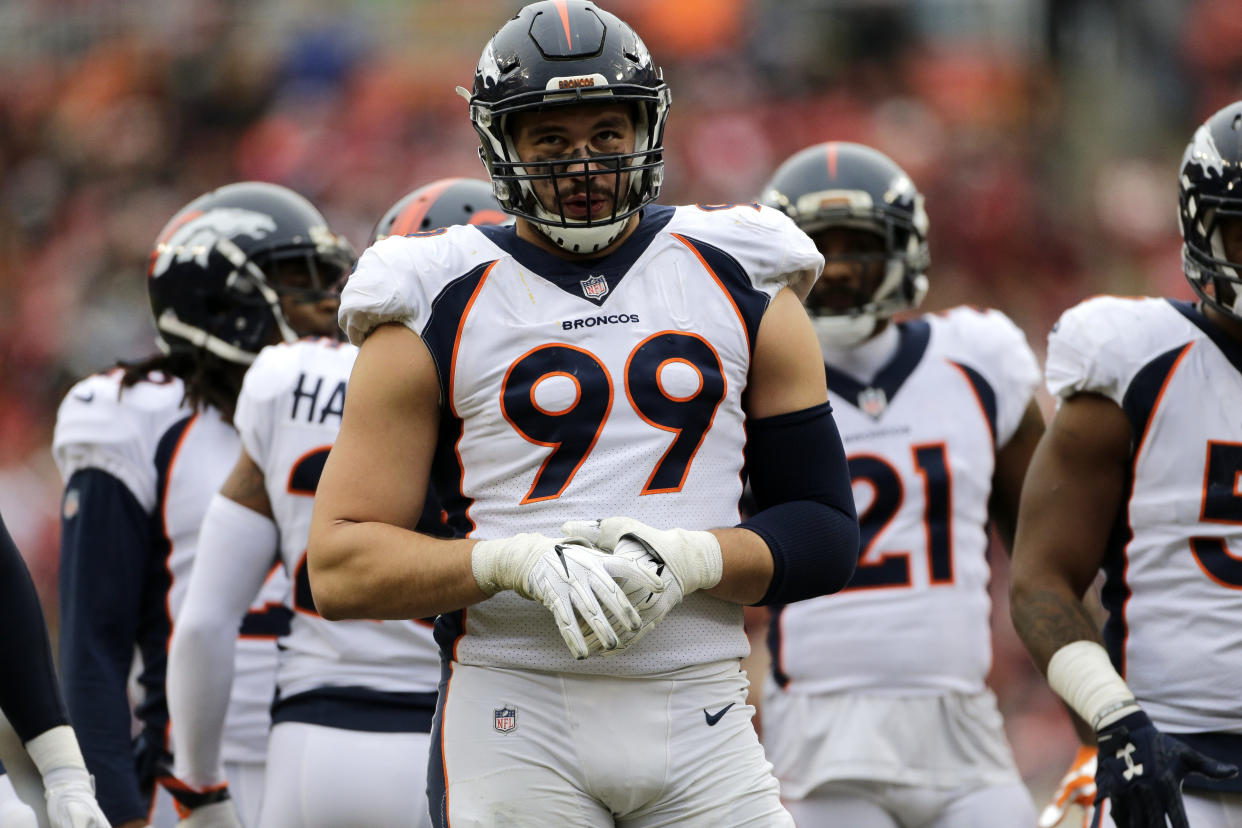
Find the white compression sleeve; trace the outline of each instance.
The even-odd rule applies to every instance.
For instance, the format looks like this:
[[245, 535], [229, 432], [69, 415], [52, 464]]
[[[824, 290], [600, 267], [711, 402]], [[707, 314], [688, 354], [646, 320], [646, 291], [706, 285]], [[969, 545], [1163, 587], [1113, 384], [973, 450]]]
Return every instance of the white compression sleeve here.
[[234, 676], [235, 643], [242, 618], [266, 579], [279, 541], [278, 529], [270, 519], [219, 494], [213, 497], [202, 522], [187, 595], [174, 624], [167, 674], [168, 705], [175, 742], [175, 774], [193, 788], [215, 785], [224, 780], [220, 761], [221, 738]]
[[1098, 730], [1140, 709], [1131, 690], [1113, 667], [1105, 649], [1095, 641], [1079, 640], [1063, 646], [1054, 653], [1048, 664], [1047, 676], [1050, 687], [1094, 729]]

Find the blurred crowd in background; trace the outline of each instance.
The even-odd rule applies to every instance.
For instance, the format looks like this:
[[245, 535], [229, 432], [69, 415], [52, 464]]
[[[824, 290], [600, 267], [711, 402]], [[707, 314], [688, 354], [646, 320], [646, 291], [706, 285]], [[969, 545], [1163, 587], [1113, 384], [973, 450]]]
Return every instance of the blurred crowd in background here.
[[[315, 201], [336, 229], [361, 248], [377, 218], [404, 192], [438, 177], [485, 175], [457, 85], [469, 87], [481, 46], [521, 0], [4, 0], [0, 8], [0, 415], [0, 509], [29, 562], [55, 630], [59, 481], [49, 451], [56, 406], [73, 380], [154, 349], [144, 282], [147, 256], [160, 228], [176, 209], [200, 193], [237, 179], [284, 183]], [[1194, 127], [1216, 108], [1242, 96], [1242, 0], [597, 0], [641, 33], [673, 89], [663, 203], [750, 201], [779, 161], [806, 145], [833, 139], [871, 143], [902, 164], [925, 195], [931, 222], [931, 310], [967, 303], [1001, 308], [1022, 326], [1039, 355], [1059, 311], [1095, 293], [1189, 295], [1181, 274], [1175, 210], [1177, 163]], [[1069, 761], [1073, 736], [1064, 715], [1012, 632], [1004, 595], [1004, 558], [996, 554], [996, 663], [992, 674], [1020, 767], [1038, 796], [1051, 789]]]

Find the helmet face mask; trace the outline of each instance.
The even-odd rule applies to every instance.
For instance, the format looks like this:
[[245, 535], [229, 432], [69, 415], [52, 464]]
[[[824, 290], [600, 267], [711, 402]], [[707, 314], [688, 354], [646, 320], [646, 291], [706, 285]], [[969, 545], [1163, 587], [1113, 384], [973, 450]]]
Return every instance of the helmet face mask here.
[[[826, 252], [826, 273], [835, 262], [847, 258], [857, 266], [873, 266], [873, 277], [859, 280], [854, 302], [844, 303], [839, 295], [834, 302], [821, 301], [830, 291], [822, 275], [805, 302], [823, 344], [841, 348], [855, 345], [870, 337], [882, 321], [901, 311], [917, 308], [929, 288], [925, 272], [930, 262], [927, 241], [928, 223], [922, 196], [902, 169], [883, 154], [866, 146], [836, 141], [804, 149], [783, 163], [763, 190], [762, 203], [784, 212]], [[824, 246], [824, 240], [835, 230], [865, 231], [880, 241], [871, 252], [863, 242], [846, 257]]]
[[1182, 256], [1184, 273], [1192, 288], [1204, 303], [1235, 319], [1242, 319], [1242, 102], [1236, 102], [1216, 112], [1198, 128], [1183, 155], [1179, 178], [1179, 225], [1183, 240]]
[[[480, 155], [493, 183], [495, 195], [505, 210], [532, 223], [558, 246], [571, 253], [590, 254], [609, 246], [624, 230], [630, 217], [658, 196], [663, 180], [663, 131], [672, 96], [641, 40], [627, 24], [586, 0], [543, 1], [526, 6], [489, 41], [478, 64], [470, 100], [470, 118], [481, 140]], [[516, 116], [531, 118], [530, 113], [582, 110], [591, 105], [623, 105], [629, 110], [634, 136], [633, 147], [560, 158], [520, 158], [514, 138]], [[539, 196], [536, 184], [542, 182], [547, 193], [563, 193], [571, 178], [589, 191], [594, 188], [613, 193], [611, 209], [602, 214], [575, 215], [557, 197]]]
[[273, 341], [295, 341], [300, 333], [290, 321], [281, 298], [287, 296], [291, 305], [317, 303], [336, 296], [344, 274], [353, 263], [353, 250], [347, 241], [329, 230], [322, 216], [306, 199], [282, 186], [257, 182], [243, 182], [223, 187], [199, 197], [178, 212], [162, 231], [149, 259], [148, 290], [159, 335], [158, 344], [165, 352], [209, 353], [233, 363], [250, 364], [261, 348]]

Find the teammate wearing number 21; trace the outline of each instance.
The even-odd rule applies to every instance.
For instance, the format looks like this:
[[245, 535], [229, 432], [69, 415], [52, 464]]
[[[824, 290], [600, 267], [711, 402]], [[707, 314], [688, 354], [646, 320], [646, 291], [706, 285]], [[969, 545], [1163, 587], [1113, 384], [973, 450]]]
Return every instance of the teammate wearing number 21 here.
[[807, 301], [823, 354], [829, 392], [843, 437], [861, 523], [861, 556], [852, 581], [840, 595], [773, 608], [770, 638], [774, 674], [764, 687], [764, 745], [776, 768], [786, 805], [800, 825], [866, 828], [1031, 828], [1035, 808], [1015, 768], [993, 695], [984, 682], [991, 663], [987, 558], [989, 519], [1007, 547], [1012, 541], [1021, 482], [1044, 423], [1032, 395], [1040, 377], [1036, 360], [1019, 329], [999, 311], [964, 308], [893, 322], [892, 314], [916, 308], [927, 289], [928, 221], [921, 195], [899, 166], [876, 149], [836, 141], [803, 149], [781, 165], [764, 191], [763, 201], [785, 211], [812, 237], [827, 261]]
[[[1120, 827], [1222, 828], [1242, 824], [1242, 713], [1239, 706], [1242, 661], [1242, 377], [1242, 101], [1216, 112], [1196, 131], [1183, 156], [1178, 180], [1184, 273], [1200, 301], [1105, 297], [1091, 299], [1065, 312], [1049, 336], [1046, 382], [1061, 404], [1032, 462], [1021, 508], [1013, 571], [1011, 608], [1015, 626], [1052, 688], [1097, 731], [1097, 800], [1107, 799], [1114, 824]], [[1080, 601], [1101, 568], [1107, 577], [1100, 598], [1109, 615], [1101, 635]]]
[[[663, 175], [662, 135], [672, 96], [638, 35], [619, 18], [583, 0], [547, 0], [524, 7], [487, 43], [475, 74], [469, 109], [498, 200], [517, 219], [513, 228], [467, 227], [383, 241], [364, 253], [342, 296], [341, 325], [359, 347], [341, 428], [317, 490], [308, 557], [316, 605], [328, 617], [409, 618], [434, 614], [445, 660], [427, 780], [436, 826], [791, 826], [751, 722], [739, 660], [747, 651], [741, 605], [790, 602], [840, 589], [856, 564], [858, 531], [843, 453], [827, 400], [813, 330], [799, 301], [823, 266], [820, 254], [786, 216], [758, 205], [671, 208], [655, 205]], [[458, 538], [443, 541], [410, 531], [430, 477]], [[738, 526], [745, 465], [762, 510]]]

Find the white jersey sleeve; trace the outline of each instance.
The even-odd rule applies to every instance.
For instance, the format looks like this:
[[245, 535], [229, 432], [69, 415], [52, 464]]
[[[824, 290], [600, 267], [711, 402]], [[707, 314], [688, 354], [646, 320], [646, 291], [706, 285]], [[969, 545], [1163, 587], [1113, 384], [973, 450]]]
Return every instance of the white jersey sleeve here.
[[496, 259], [504, 255], [477, 228], [470, 226], [453, 226], [433, 235], [393, 236], [378, 242], [363, 253], [342, 294], [339, 315], [340, 325], [354, 345], [360, 345], [369, 333], [382, 324], [398, 322], [421, 336], [431, 310], [432, 300], [449, 281], [468, 272], [479, 263]]
[[1164, 347], [1166, 340], [1160, 335], [1166, 326], [1162, 325], [1154, 332], [1150, 324], [1154, 317], [1164, 318], [1164, 299], [1101, 296], [1086, 300], [1064, 312], [1049, 334], [1045, 372], [1047, 389], [1061, 401], [1078, 393], [1087, 392], [1103, 395], [1120, 405], [1133, 375]]
[[723, 250], [733, 258], [750, 277], [754, 286], [771, 296], [784, 287], [791, 287], [801, 300], [805, 298], [824, 267], [824, 259], [812, 240], [787, 216], [779, 210], [754, 204], [681, 206], [668, 229], [674, 233], [684, 234]]
[[1038, 362], [1023, 332], [1003, 313], [997, 310], [961, 306], [943, 313], [945, 333], [952, 337], [951, 351], [961, 353], [962, 362], [977, 371], [994, 391], [996, 399], [996, 446], [1003, 447], [1013, 437], [1040, 381], [1040, 371]]
[[74, 473], [85, 468], [97, 468], [120, 480], [131, 492], [145, 511], [154, 510], [157, 500], [157, 471], [153, 461], [159, 437], [181, 416], [189, 416], [191, 412], [181, 407], [184, 389], [180, 381], [144, 382], [122, 389], [118, 370], [89, 377], [75, 384], [59, 406], [53, 441], [53, 455], [63, 480], [67, 482]]

